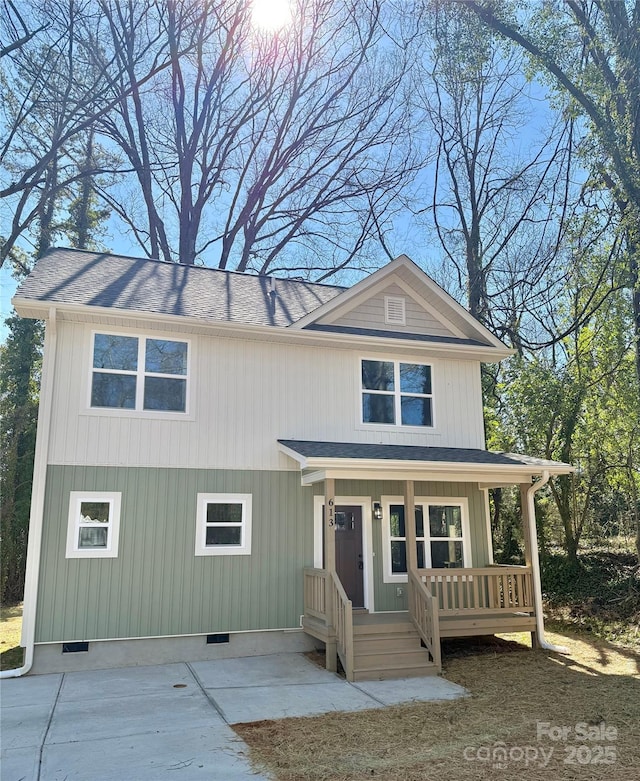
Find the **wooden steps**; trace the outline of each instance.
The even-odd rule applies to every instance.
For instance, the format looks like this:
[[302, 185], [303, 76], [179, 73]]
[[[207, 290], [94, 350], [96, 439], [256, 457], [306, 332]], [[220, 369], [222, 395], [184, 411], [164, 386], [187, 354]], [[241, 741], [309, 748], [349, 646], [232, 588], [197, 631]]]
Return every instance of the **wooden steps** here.
[[357, 681], [389, 679], [433, 675], [437, 674], [437, 670], [426, 649], [421, 646], [420, 637], [408, 618], [408, 614], [378, 614], [354, 613], [354, 665], [353, 680]]

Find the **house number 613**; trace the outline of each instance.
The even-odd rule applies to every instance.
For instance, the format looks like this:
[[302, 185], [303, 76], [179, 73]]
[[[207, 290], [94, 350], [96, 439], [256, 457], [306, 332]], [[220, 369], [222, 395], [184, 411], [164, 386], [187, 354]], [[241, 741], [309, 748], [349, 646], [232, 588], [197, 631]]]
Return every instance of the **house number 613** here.
[[329, 527], [333, 527], [335, 522], [334, 513], [334, 501], [335, 500], [331, 499], [328, 501], [329, 511], [328, 509], [329, 523]]

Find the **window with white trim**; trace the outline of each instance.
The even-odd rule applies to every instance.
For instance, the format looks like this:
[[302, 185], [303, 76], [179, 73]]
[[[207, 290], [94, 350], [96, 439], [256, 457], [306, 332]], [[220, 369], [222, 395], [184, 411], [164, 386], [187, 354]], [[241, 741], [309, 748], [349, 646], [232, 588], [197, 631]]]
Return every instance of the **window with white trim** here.
[[189, 343], [185, 341], [170, 340], [152, 337], [141, 337], [118, 334], [95, 333], [93, 337], [92, 354], [92, 368], [90, 406], [94, 408], [178, 412], [186, 412], [187, 398]]
[[66, 553], [66, 558], [115, 558], [118, 554], [121, 496], [121, 492], [70, 492]]
[[252, 501], [252, 494], [214, 494], [205, 493], [197, 495], [197, 514], [195, 556], [211, 555], [249, 555], [251, 551]]
[[428, 364], [361, 359], [361, 374], [362, 422], [366, 424], [379, 424], [405, 426], [433, 427], [433, 411], [432, 366]]
[[[468, 520], [468, 507], [466, 499], [453, 499], [442, 497], [415, 501], [415, 524], [417, 564], [418, 568], [456, 568], [470, 566], [470, 558]], [[386, 531], [385, 556], [385, 581], [405, 579], [407, 574], [405, 509], [402, 500], [387, 500], [383, 506], [383, 523]]]

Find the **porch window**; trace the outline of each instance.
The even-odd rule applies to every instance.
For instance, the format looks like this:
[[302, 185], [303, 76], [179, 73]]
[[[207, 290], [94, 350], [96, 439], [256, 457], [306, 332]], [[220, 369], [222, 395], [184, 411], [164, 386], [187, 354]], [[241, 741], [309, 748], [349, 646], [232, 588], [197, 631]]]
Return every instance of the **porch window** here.
[[203, 494], [198, 493], [195, 556], [216, 555], [249, 555], [251, 551], [252, 498], [250, 494]]
[[[466, 499], [454, 500], [447, 499], [415, 500], [415, 522], [417, 565], [419, 569], [469, 567], [467, 504]], [[384, 522], [388, 532], [385, 554], [385, 581], [390, 582], [403, 579], [407, 571], [405, 507], [401, 501], [387, 500], [384, 504]]]
[[189, 342], [147, 337], [140, 337], [117, 334], [95, 333], [93, 341], [90, 407], [95, 408], [104, 408], [153, 411], [186, 412], [187, 400], [188, 360]]
[[432, 367], [427, 364], [362, 359], [361, 363], [362, 423], [410, 426], [433, 427]]
[[121, 495], [120, 492], [71, 492], [69, 510], [67, 534], [66, 558], [115, 558], [118, 554], [118, 547]]

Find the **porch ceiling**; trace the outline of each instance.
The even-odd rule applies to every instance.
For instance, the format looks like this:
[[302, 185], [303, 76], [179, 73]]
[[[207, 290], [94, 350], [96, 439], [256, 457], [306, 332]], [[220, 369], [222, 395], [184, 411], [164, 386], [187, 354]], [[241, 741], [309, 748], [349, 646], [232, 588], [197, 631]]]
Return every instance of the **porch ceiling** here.
[[555, 475], [572, 473], [575, 469], [570, 464], [536, 458], [525, 455], [476, 449], [359, 443], [326, 442], [291, 440], [277, 440], [281, 451], [300, 464], [303, 484], [312, 484], [329, 478], [342, 479], [401, 479], [466, 482], [471, 481], [490, 485], [528, 482], [544, 472]]

